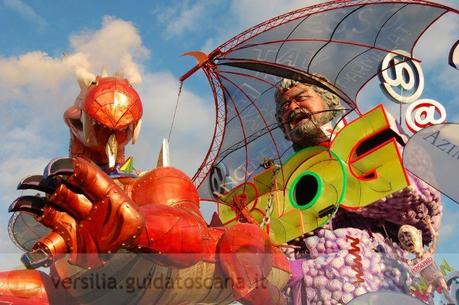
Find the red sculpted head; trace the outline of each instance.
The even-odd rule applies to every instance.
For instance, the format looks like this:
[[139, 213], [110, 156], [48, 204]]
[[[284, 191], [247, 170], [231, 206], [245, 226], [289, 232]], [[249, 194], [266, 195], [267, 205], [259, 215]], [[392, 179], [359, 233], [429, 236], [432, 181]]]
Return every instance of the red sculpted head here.
[[74, 105], [68, 109], [64, 115], [64, 119], [70, 128], [72, 136], [71, 147], [71, 155], [84, 156], [99, 164], [108, 163], [112, 167], [117, 163], [124, 162], [124, 147], [131, 139], [134, 144], [140, 131], [142, 111], [142, 104], [139, 96], [128, 80], [116, 77], [105, 77], [97, 76], [92, 79], [80, 81], [81, 92]]

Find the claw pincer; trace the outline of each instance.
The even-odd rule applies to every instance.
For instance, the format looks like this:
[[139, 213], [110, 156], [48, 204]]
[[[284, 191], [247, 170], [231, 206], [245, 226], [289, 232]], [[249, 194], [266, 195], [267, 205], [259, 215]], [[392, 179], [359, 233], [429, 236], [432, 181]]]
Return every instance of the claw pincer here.
[[70, 260], [77, 264], [93, 267], [102, 263], [95, 255], [86, 255], [90, 253], [102, 253], [116, 251], [123, 245], [130, 245], [139, 234], [143, 225], [143, 221], [131, 199], [112, 179], [95, 164], [82, 158], [77, 157], [52, 160], [45, 168], [43, 176], [36, 175], [25, 178], [19, 185], [19, 189], [36, 189], [49, 192], [47, 197], [33, 196], [23, 196], [14, 201], [10, 208], [10, 212], [25, 212], [33, 214], [36, 220], [53, 231], [39, 240], [30, 252], [26, 253], [23, 257], [23, 263], [29, 268], [35, 268], [45, 265], [66, 253], [71, 253]]
[[[197, 290], [193, 294], [166, 289], [147, 303], [160, 304], [209, 303], [219, 303], [238, 300], [246, 304], [278, 305], [284, 303], [281, 289], [287, 282], [290, 270], [286, 257], [271, 242], [268, 235], [256, 224], [241, 223], [229, 228], [222, 227], [214, 228], [208, 226], [199, 209], [200, 198], [194, 183], [187, 175], [163, 162], [156, 168], [139, 177], [135, 174], [117, 176], [117, 180], [108, 175], [123, 169], [119, 165], [124, 161], [124, 146], [131, 138], [134, 143], [139, 132], [142, 109], [137, 95], [127, 83], [116, 78], [97, 78], [82, 104], [71, 107], [66, 113], [65, 118], [72, 131], [70, 154], [73, 158], [56, 158], [45, 167], [43, 174], [26, 177], [18, 185], [18, 190], [36, 190], [46, 193], [41, 196], [20, 196], [9, 207], [10, 212], [31, 214], [36, 227], [44, 226], [49, 229], [30, 242], [20, 261], [29, 269], [52, 266], [52, 273], [61, 279], [67, 275], [69, 263], [88, 270], [78, 271], [78, 279], [94, 271], [115, 269], [116, 278], [133, 275], [137, 277], [147, 271], [149, 279], [158, 279], [167, 272], [176, 282], [183, 278], [193, 277], [198, 283], [204, 279], [229, 281], [229, 287], [215, 287]], [[133, 257], [128, 265], [140, 263], [142, 271], [133, 268], [118, 270], [116, 257], [112, 253], [125, 251], [151, 254], [148, 259]], [[108, 153], [100, 152], [107, 142]], [[105, 82], [111, 86], [101, 86], [102, 90], [95, 90]], [[102, 122], [94, 120], [101, 117], [107, 119]], [[153, 296], [154, 289], [144, 295]], [[101, 301], [98, 296], [98, 303], [111, 303]], [[117, 304], [126, 304], [118, 299]]]
[[43, 176], [46, 178], [49, 177], [59, 175], [72, 175], [74, 170], [74, 163], [72, 158], [58, 158], [53, 160], [45, 167]]
[[10, 212], [17, 212], [21, 211], [30, 213], [39, 216], [43, 215], [43, 210], [45, 206], [45, 200], [43, 197], [37, 196], [22, 196], [13, 201], [8, 210]]

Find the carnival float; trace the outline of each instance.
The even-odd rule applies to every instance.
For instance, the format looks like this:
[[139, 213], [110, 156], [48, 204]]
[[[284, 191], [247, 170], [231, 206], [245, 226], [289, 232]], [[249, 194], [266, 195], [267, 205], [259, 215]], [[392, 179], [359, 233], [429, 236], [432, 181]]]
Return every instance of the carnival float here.
[[[63, 116], [70, 132], [69, 156], [51, 160], [42, 174], [29, 176], [19, 182], [18, 189], [40, 191], [39, 195], [21, 195], [11, 204], [10, 237], [25, 252], [21, 259], [27, 269], [0, 273], [0, 304], [229, 304], [235, 302], [246, 304], [336, 305], [349, 304], [434, 303], [433, 293], [437, 290], [447, 304], [457, 304], [457, 273], [444, 263], [436, 263], [434, 257], [442, 213], [441, 192], [457, 202], [457, 191], [433, 170], [437, 156], [427, 146], [438, 148], [442, 139], [455, 147], [444, 147], [454, 157], [458, 130], [451, 124], [445, 124], [445, 108], [436, 101], [421, 98], [424, 82], [420, 61], [412, 52], [421, 35], [447, 14], [457, 17], [458, 11], [443, 5], [421, 0], [350, 0], [327, 2], [281, 15], [242, 32], [208, 54], [194, 50], [185, 54], [196, 58], [198, 64], [179, 79], [182, 83], [199, 70], [207, 76], [215, 101], [215, 127], [210, 147], [201, 165], [191, 178], [171, 165], [167, 140], [163, 142], [157, 168], [141, 171], [134, 168], [132, 158], [125, 158], [125, 145], [135, 143], [140, 134], [142, 115], [141, 97], [124, 76], [95, 75], [82, 69], [75, 71], [81, 92]], [[381, 87], [392, 101], [409, 107], [404, 121], [373, 100], [369, 110], [363, 111], [357, 99], [359, 92], [375, 77], [381, 79]], [[214, 202], [217, 208], [210, 224], [205, 221], [200, 208], [201, 201]], [[449, 64], [453, 70], [459, 63], [457, 45], [451, 46]]]

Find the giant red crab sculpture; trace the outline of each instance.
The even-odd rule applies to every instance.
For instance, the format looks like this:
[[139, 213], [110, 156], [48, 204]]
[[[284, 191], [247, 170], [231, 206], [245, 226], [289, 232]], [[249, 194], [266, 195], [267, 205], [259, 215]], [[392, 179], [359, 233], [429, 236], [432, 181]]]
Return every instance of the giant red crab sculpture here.
[[[35, 189], [45, 192], [46, 196], [21, 196], [10, 207], [10, 212], [26, 212], [34, 214], [37, 221], [51, 229], [50, 233], [39, 240], [32, 249], [21, 258], [24, 264], [31, 269], [50, 264], [52, 282], [84, 276], [92, 272], [103, 272], [117, 264], [122, 265], [116, 258], [108, 258], [102, 255], [124, 251], [152, 254], [142, 261], [143, 269], [156, 268], [154, 277], [167, 271], [173, 279], [181, 276], [196, 277], [224, 278], [230, 281], [230, 287], [210, 288], [213, 292], [190, 293], [184, 290], [178, 298], [176, 291], [164, 289], [154, 296], [139, 290], [129, 296], [130, 300], [110, 299], [110, 302], [137, 303], [142, 299], [155, 303], [170, 302], [174, 304], [208, 302], [229, 303], [236, 299], [245, 304], [278, 304], [283, 302], [281, 291], [289, 276], [289, 267], [286, 258], [257, 224], [241, 223], [230, 228], [208, 226], [199, 209], [199, 196], [190, 179], [182, 172], [172, 167], [159, 167], [139, 176], [121, 171], [120, 167], [124, 161], [124, 147], [131, 139], [134, 143], [139, 132], [142, 109], [140, 98], [127, 80], [115, 77], [93, 77], [86, 75], [79, 78], [81, 92], [74, 105], [66, 111], [64, 118], [71, 131], [70, 158], [55, 159], [48, 164], [43, 175], [30, 176], [19, 183], [19, 189]], [[58, 289], [51, 287], [47, 274], [33, 270], [21, 270], [0, 274], [7, 284], [0, 287], [2, 299], [10, 304], [90, 304], [104, 299], [83, 297], [73, 289]], [[143, 273], [131, 267], [127, 272], [134, 276], [143, 276]], [[79, 266], [77, 272], [70, 272], [70, 264]], [[166, 266], [161, 271], [159, 266]]]

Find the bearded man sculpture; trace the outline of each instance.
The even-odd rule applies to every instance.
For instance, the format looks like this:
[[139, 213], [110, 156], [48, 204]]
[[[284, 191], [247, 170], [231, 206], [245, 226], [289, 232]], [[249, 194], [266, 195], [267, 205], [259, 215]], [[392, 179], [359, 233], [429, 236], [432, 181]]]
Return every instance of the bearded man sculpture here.
[[343, 110], [339, 97], [331, 92], [315, 85], [306, 84], [296, 81], [288, 79], [283, 79], [280, 84], [280, 89], [275, 93], [276, 107], [276, 118], [285, 135], [286, 139], [290, 140], [293, 144], [296, 150], [305, 147], [317, 145], [329, 140], [325, 129], [331, 128], [330, 122], [337, 117], [342, 114]]
[[[405, 260], [401, 259], [400, 252], [407, 256], [409, 251], [398, 238], [397, 234], [400, 227], [407, 224], [425, 236], [423, 240], [425, 245], [435, 238], [430, 228], [438, 229], [441, 217], [440, 194], [420, 180], [408, 174], [411, 185], [366, 207], [352, 210], [340, 207], [327, 225], [298, 239], [294, 244], [299, 250], [293, 255], [295, 259], [292, 265], [293, 276], [290, 283], [294, 304], [328, 304], [337, 305], [347, 303], [354, 298], [365, 293], [385, 290], [409, 294], [415, 291], [411, 286], [413, 274]], [[344, 111], [338, 96], [325, 88], [333, 89], [332, 85], [323, 77], [315, 75], [312, 83], [303, 83], [288, 79], [281, 80], [274, 96], [276, 104], [276, 119], [287, 140], [291, 141], [295, 152], [313, 146], [330, 147], [334, 124]], [[391, 127], [377, 133], [357, 144], [354, 153], [357, 157], [395, 138], [399, 149], [404, 145], [403, 133], [393, 120], [389, 120]]]

